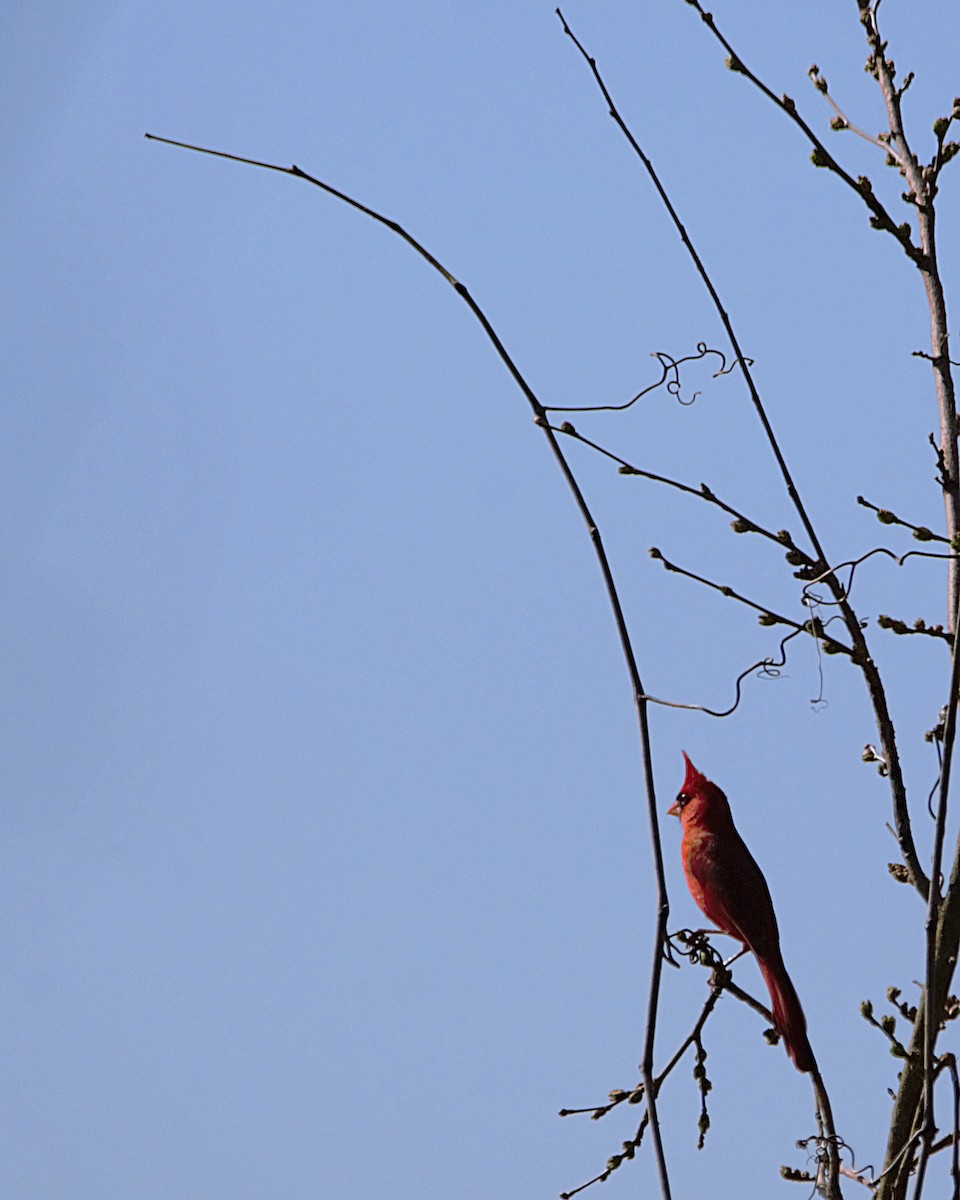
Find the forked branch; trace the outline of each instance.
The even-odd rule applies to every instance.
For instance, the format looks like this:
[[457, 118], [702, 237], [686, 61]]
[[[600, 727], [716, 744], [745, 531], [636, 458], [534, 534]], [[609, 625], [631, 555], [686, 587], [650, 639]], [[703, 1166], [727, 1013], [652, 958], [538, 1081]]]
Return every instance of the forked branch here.
[[[880, 673], [869, 651], [862, 625], [840, 582], [827, 566], [829, 562], [774, 432], [746, 358], [720, 296], [651, 161], [619, 111], [594, 59], [587, 51], [558, 9], [557, 13], [564, 30], [588, 66], [612, 118], [643, 165], [697, 270], [729, 339], [755, 411], [779, 469], [788, 494], [797, 512], [812, 548], [811, 558], [826, 569], [821, 578], [830, 591], [847, 627], [852, 649], [852, 657], [862, 672], [874, 712], [884, 756], [890, 767], [888, 778], [891, 789], [895, 828], [902, 855], [914, 885], [926, 901], [929, 890], [929, 882], [920, 862], [914, 839], [895, 731]], [[724, 45], [729, 46], [718, 32], [709, 13], [705, 13], [696, 0], [689, 0]], [[795, 105], [786, 106], [754, 76], [749, 76], [781, 107], [795, 116]], [[816, 138], [802, 120], [796, 118], [811, 138]]]

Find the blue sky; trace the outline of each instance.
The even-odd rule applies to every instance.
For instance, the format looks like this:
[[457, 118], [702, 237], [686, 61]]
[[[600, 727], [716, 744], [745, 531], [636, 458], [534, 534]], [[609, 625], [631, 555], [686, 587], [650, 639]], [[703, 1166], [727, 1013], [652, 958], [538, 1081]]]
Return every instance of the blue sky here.
[[[679, 356], [723, 336], [680, 243], [547, 3], [305, 5], [88, 3], [21, 6], [1, 50], [8, 156], [0, 196], [7, 241], [3, 466], [4, 752], [3, 1195], [20, 1200], [397, 1196], [488, 1200], [553, 1195], [595, 1174], [635, 1124], [555, 1117], [636, 1081], [654, 926], [652, 871], [629, 686], [589, 541], [525, 403], [458, 297], [394, 236], [296, 180], [144, 142], [145, 131], [304, 168], [400, 221], [470, 287], [544, 403], [621, 402], [656, 376], [653, 351]], [[730, 310], [805, 498], [833, 558], [910, 544], [855, 505], [858, 493], [937, 529], [943, 521], [927, 434], [937, 426], [929, 371], [910, 351], [928, 347], [928, 323], [917, 273], [833, 177], [812, 168], [802, 139], [737, 76], [686, 4], [613, 2], [565, 8], [668, 187]], [[727, 721], [658, 708], [651, 716], [662, 810], [682, 782], [681, 748], [725, 788], [776, 900], [784, 946], [843, 1134], [863, 1161], [880, 1161], [896, 1065], [857, 1007], [920, 976], [922, 906], [887, 877], [889, 793], [859, 752], [875, 735], [860, 680], [836, 658], [823, 661], [823, 697], [814, 647], [796, 645], [781, 679], [748, 681], [741, 709]], [[568, 446], [610, 550], [650, 692], [725, 708], [737, 673], [778, 644], [745, 610], [659, 569], [647, 548], [799, 616], [796, 581], [771, 548], [730, 533], [725, 517]], [[776, 1173], [814, 1129], [810, 1089], [742, 1007], [725, 999], [707, 1029], [713, 1125], [704, 1152], [695, 1151], [698, 1099], [687, 1062], [663, 1092], [663, 1123], [677, 1194], [797, 1195]], [[691, 369], [689, 408], [657, 393], [626, 414], [574, 418], [578, 427], [638, 465], [713, 490], [764, 524], [800, 533], [739, 381]], [[797, 100], [854, 173], [869, 172], [892, 206], [900, 189], [872, 146], [827, 131], [831, 114], [805, 76], [816, 61], [858, 125], [883, 127], [854, 5], [739, 2], [714, 13], [749, 65]], [[882, 12], [898, 66], [918, 72], [906, 106], [923, 156], [959, 88], [957, 18], [946, 2], [914, 8], [888, 0]], [[875, 630], [917, 811], [936, 771], [923, 735], [946, 696], [943, 646]], [[876, 564], [857, 576], [862, 613], [944, 620], [941, 568]], [[706, 992], [699, 971], [667, 972], [658, 1050], [664, 1060], [692, 1026]], [[679, 827], [664, 824], [674, 927], [699, 923], [679, 870]], [[648, 1149], [603, 1187], [604, 1198], [653, 1193]], [[940, 201], [944, 269], [953, 282], [958, 192], [948, 169]]]

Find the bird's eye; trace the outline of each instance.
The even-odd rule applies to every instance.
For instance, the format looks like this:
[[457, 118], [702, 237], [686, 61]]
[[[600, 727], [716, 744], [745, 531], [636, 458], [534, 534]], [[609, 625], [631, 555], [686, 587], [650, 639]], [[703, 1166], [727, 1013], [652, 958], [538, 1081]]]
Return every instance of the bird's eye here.
[[682, 810], [684, 806], [688, 803], [691, 798], [690, 795], [683, 791], [678, 793], [676, 800], [676, 805]]

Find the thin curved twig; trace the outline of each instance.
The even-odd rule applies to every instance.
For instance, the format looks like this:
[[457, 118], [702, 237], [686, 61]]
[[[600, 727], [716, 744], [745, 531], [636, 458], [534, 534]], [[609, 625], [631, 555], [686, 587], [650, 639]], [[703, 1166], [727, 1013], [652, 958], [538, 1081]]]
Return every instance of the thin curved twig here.
[[701, 712], [706, 715], [721, 719], [732, 715], [740, 705], [742, 698], [742, 684], [746, 678], [756, 672], [758, 677], [775, 679], [779, 676], [779, 672], [786, 664], [786, 643], [801, 634], [809, 631], [804, 628], [799, 628], [786, 635], [780, 642], [780, 661], [768, 657], [754, 663], [738, 675], [735, 682], [735, 701], [727, 710], [714, 710], [704, 705], [672, 701], [647, 694], [645, 698], [651, 703], [666, 707], [687, 711]]
[[688, 406], [694, 403], [701, 392], [697, 392], [688, 400], [683, 400], [681, 393], [679, 374], [679, 367], [690, 362], [700, 361], [708, 355], [718, 355], [721, 360], [721, 365], [712, 377], [716, 378], [730, 373], [738, 365], [735, 361], [727, 364], [726, 356], [719, 350], [710, 348], [703, 342], [698, 342], [697, 353], [676, 359], [662, 351], [652, 352], [651, 357], [657, 358], [661, 365], [662, 378], [642, 389], [629, 400], [620, 404], [572, 406], [544, 405], [546, 412], [563, 412], [580, 413], [608, 411], [623, 411], [631, 407], [639, 400], [662, 387], [683, 406]]
[[642, 1071], [646, 1088], [646, 1112], [653, 1134], [655, 1155], [663, 1200], [671, 1200], [668, 1171], [656, 1105], [656, 1091], [652, 1088], [654, 1048], [663, 960], [661, 951], [669, 915], [669, 902], [661, 845], [645, 691], [613, 574], [598, 528], [577, 481], [551, 427], [544, 408], [496, 332], [489, 319], [469, 291], [453, 274], [401, 225], [336, 188], [304, 172], [296, 164], [286, 167], [148, 134], [147, 138], [172, 146], [284, 174], [311, 184], [395, 233], [450, 284], [476, 317], [496, 352], [533, 411], [535, 423], [541, 427], [588, 531], [607, 591], [630, 680], [638, 719], [643, 774], [658, 900], [656, 938], [649, 983], [647, 1021], [644, 1043]]
[[846, 560], [828, 567], [817, 576], [808, 581], [803, 590], [805, 596], [824, 606], [837, 606], [841, 601], [818, 597], [814, 598], [809, 589], [827, 581], [831, 575], [836, 577], [837, 573], [849, 567], [850, 571], [846, 585], [842, 590], [844, 598], [849, 597], [852, 588], [854, 575], [858, 566], [877, 555], [885, 556], [901, 567], [912, 557], [941, 560], [955, 560], [959, 557], [954, 554], [948, 554], [932, 551], [911, 550], [899, 555], [888, 548], [883, 546], [874, 548], [856, 558]]

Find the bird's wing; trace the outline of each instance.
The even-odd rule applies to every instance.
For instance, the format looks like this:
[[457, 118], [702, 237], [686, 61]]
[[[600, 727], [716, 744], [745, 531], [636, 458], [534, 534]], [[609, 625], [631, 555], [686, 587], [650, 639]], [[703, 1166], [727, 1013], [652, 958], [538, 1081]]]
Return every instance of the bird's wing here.
[[687, 863], [689, 880], [699, 893], [698, 902], [709, 919], [725, 932], [739, 939], [761, 958], [767, 958], [779, 946], [779, 936], [770, 893], [761, 870], [738, 833], [732, 828], [719, 835], [709, 835], [699, 839], [691, 848]]

